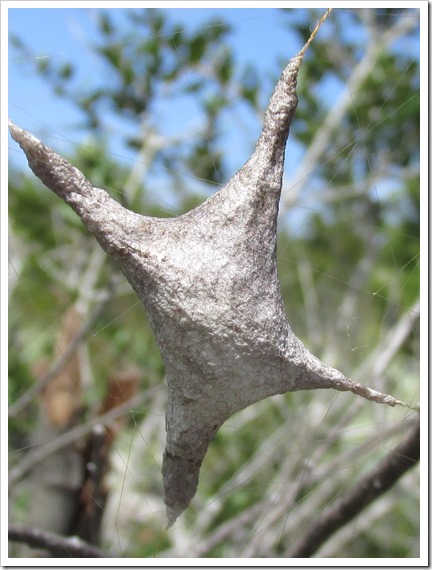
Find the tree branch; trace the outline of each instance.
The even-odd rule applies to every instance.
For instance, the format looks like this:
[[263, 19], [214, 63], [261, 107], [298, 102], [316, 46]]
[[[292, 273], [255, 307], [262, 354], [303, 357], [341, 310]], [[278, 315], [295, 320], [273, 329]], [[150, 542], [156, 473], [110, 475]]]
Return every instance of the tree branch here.
[[55, 558], [110, 558], [114, 556], [86, 543], [77, 537], [65, 537], [52, 533], [35, 529], [30, 529], [17, 525], [13, 524], [9, 526], [8, 536], [10, 540], [26, 544], [32, 547], [47, 549]]
[[28, 390], [13, 404], [9, 407], [8, 414], [9, 418], [14, 418], [40, 393], [63, 368], [74, 354], [80, 344], [90, 333], [95, 323], [103, 313], [112, 297], [111, 292], [107, 298], [103, 301], [86, 323], [82, 327], [68, 347], [43, 377]]
[[281, 216], [285, 214], [292, 204], [296, 202], [312, 172], [316, 169], [323, 154], [329, 145], [329, 141], [337, 127], [341, 125], [343, 118], [355, 100], [364, 82], [375, 66], [384, 46], [389, 46], [402, 35], [407, 33], [418, 24], [418, 15], [414, 14], [400, 19], [395, 25], [382, 34], [379, 38], [370, 38], [367, 49], [347, 80], [345, 89], [326, 116], [320, 128], [306, 152], [302, 161], [294, 174], [285, 185], [281, 206]]
[[403, 442], [392, 452], [372, 471], [358, 482], [355, 487], [320, 516], [315, 521], [301, 540], [286, 552], [283, 556], [295, 558], [302, 558], [309, 557], [318, 550], [321, 545], [333, 534], [352, 520], [363, 510], [374, 501], [390, 489], [404, 474], [418, 463], [420, 455], [420, 427], [419, 421]]
[[24, 456], [22, 460], [10, 469], [8, 482], [10, 487], [22, 479], [32, 469], [38, 465], [48, 457], [88, 434], [98, 425], [108, 426], [119, 417], [128, 413], [136, 408], [141, 407], [158, 392], [159, 387], [154, 387], [136, 396], [132, 399], [109, 411], [100, 416], [93, 417], [88, 421], [74, 428], [70, 429], [62, 435], [37, 446], [35, 450], [30, 452]]

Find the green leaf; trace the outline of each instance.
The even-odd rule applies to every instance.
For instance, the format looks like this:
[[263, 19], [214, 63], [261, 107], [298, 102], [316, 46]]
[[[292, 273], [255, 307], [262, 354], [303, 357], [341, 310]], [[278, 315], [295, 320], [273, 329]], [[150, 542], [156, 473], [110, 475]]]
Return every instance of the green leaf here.
[[72, 78], [72, 77], [74, 73], [74, 68], [72, 64], [68, 63], [64, 64], [60, 68], [58, 73], [60, 78], [65, 80], [68, 79]]
[[252, 67], [249, 66], [245, 68], [241, 80], [240, 95], [253, 106], [255, 109], [258, 105], [259, 83], [257, 73]]
[[206, 36], [201, 35], [196, 35], [189, 43], [189, 63], [194, 64], [198, 63], [204, 55], [208, 44]]
[[103, 34], [107, 36], [111, 36], [113, 34], [114, 30], [111, 20], [109, 16], [106, 12], [103, 12], [100, 17], [99, 26]]
[[100, 48], [100, 52], [111, 65], [120, 70], [122, 59], [122, 49], [120, 45], [111, 45], [107, 47]]
[[223, 86], [227, 85], [232, 78], [233, 72], [233, 64], [232, 55], [226, 51], [220, 59], [216, 63], [215, 69], [217, 77], [219, 81]]

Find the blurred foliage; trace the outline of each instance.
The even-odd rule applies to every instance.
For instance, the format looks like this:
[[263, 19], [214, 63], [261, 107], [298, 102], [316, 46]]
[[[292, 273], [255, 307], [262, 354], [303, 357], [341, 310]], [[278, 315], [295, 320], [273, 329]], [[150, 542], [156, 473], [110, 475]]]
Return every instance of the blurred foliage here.
[[[299, 213], [306, 216], [299, 232], [281, 223], [278, 250], [280, 278], [289, 320], [297, 334], [319, 355], [330, 354], [334, 364], [349, 373], [364, 362], [384, 336], [419, 296], [419, 59], [399, 49], [383, 49], [374, 68], [331, 138], [317, 170], [310, 174], [313, 209], [300, 196]], [[66, 98], [81, 111], [83, 123], [92, 134], [69, 158], [97, 186], [107, 188], [113, 197], [134, 210], [157, 216], [167, 215], [162, 206], [148, 203], [148, 189], [152, 189], [153, 164], [164, 165], [166, 177], [177, 190], [179, 213], [202, 202], [202, 196], [184, 190], [189, 181], [198, 179], [208, 193], [215, 191], [214, 183], [230, 178], [225, 165], [228, 151], [219, 145], [225, 111], [241, 103], [259, 119], [264, 78], [251, 66], [240, 67], [230, 42], [231, 26], [217, 19], [194, 31], [175, 23], [168, 10], [125, 10], [128, 24], [120, 26], [109, 10], [100, 10], [97, 24], [100, 40], [93, 48], [105, 70], [102, 81], [83, 89], [77, 79], [77, 61], [56, 64], [55, 58], [35, 59], [21, 38], [12, 38], [13, 50], [31, 60], [35, 72], [45, 79], [59, 97]], [[9, 208], [13, 254], [10, 259], [19, 276], [11, 290], [9, 330], [10, 354], [9, 399], [13, 402], [34, 383], [34, 365], [51, 354], [59, 320], [67, 308], [84, 294], [80, 285], [96, 246], [67, 206], [46, 190], [29, 173], [10, 171]], [[289, 143], [308, 150], [335, 99], [323, 96], [327, 84], [341, 91], [367, 48], [369, 40], [413, 11], [392, 9], [335, 11], [313, 42], [303, 64], [298, 90], [299, 103]], [[111, 371], [133, 364], [143, 370], [143, 390], [163, 380], [163, 365], [144, 310], [126, 285], [115, 266], [106, 260], [96, 276], [90, 304], [94, 305], [114, 274], [122, 284], [87, 340], [92, 385], [88, 405], [96, 403]], [[295, 446], [302, 427], [301, 418], [312, 411], [315, 396], [303, 393], [283, 396], [283, 408], [264, 404], [251, 420], [245, 419], [234, 433], [227, 427], [220, 430], [208, 453], [196, 503], [211, 498], [266, 446], [266, 441], [287, 421], [287, 440]], [[407, 545], [419, 529], [410, 513], [417, 508], [416, 496], [390, 506], [385, 524], [396, 537], [390, 544], [374, 538], [378, 522], [369, 533], [363, 532], [338, 556], [379, 557], [412, 556]], [[209, 532], [251, 508], [267, 496], [266, 478], [276, 476], [287, 460], [283, 454], [257, 470], [228, 496], [209, 525]], [[191, 133], [171, 139], [158, 119], [161, 109], [179, 106], [188, 99], [198, 105], [201, 126]], [[417, 324], [404, 344], [388, 376], [410, 397], [418, 368]], [[110, 154], [103, 142], [112, 116], [126, 125], [125, 143], [141, 154], [132, 169]], [[304, 44], [319, 13], [313, 10], [281, 10], [280, 21]], [[172, 545], [168, 538], [143, 521], [133, 531], [142, 541], [130, 555], [149, 556]], [[11, 423], [11, 447], [25, 446], [35, 420], [32, 408]], [[324, 457], [332, 462], [347, 446], [342, 434], [337, 436]], [[207, 551], [208, 556], [233, 556], [232, 547], [220, 542]], [[316, 486], [300, 486], [295, 506], [305, 504]], [[275, 541], [274, 555], [280, 556], [289, 545], [287, 537]], [[200, 514], [193, 504], [184, 518], [191, 524]], [[405, 36], [417, 46], [418, 28]], [[368, 177], [372, 179], [360, 193], [354, 188]], [[330, 187], [336, 199], [321, 198]], [[376, 420], [367, 415], [364, 421], [373, 427]], [[343, 412], [332, 420], [340, 423]]]

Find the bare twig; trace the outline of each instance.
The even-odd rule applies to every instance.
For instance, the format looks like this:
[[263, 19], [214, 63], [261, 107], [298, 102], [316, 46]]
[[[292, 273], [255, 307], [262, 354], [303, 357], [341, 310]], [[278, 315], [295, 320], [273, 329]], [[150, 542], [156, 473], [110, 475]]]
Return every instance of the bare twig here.
[[298, 55], [299, 57], [303, 57], [305, 53], [316, 36], [320, 28], [332, 11], [332, 8], [328, 9], [327, 9], [323, 16], [317, 22], [315, 27], [306, 43], [300, 51]]
[[309, 557], [316, 552], [323, 543], [334, 533], [353, 519], [370, 504], [392, 487], [404, 474], [418, 463], [420, 455], [420, 428], [419, 421], [403, 442], [391, 453], [372, 471], [357, 483], [353, 489], [326, 511], [319, 516], [300, 541], [287, 551], [284, 556], [294, 558], [302, 558]]
[[390, 46], [397, 38], [413, 29], [418, 23], [418, 14], [409, 17], [400, 19], [396, 24], [378, 38], [371, 39], [362, 59], [357, 64], [347, 82], [346, 87], [325, 118], [319, 130], [309, 146], [301, 163], [292, 177], [285, 185], [281, 201], [281, 215], [283, 216], [297, 199], [301, 193], [306, 182], [317, 167], [323, 154], [329, 147], [329, 142], [334, 132], [341, 123], [343, 118], [355, 100], [365, 80], [369, 76], [385, 46]]
[[75, 352], [80, 344], [90, 333], [94, 325], [103, 313], [112, 297], [111, 292], [91, 316], [61, 356], [44, 376], [28, 390], [13, 404], [9, 407], [8, 414], [10, 418], [16, 417], [25, 407], [29, 405], [36, 396], [50, 383], [52, 379], [56, 377]]
[[96, 425], [109, 425], [112, 421], [121, 416], [142, 405], [147, 399], [152, 397], [160, 388], [156, 387], [138, 395], [132, 399], [102, 415], [94, 417], [86, 423], [69, 430], [64, 434], [53, 439], [44, 444], [39, 445], [35, 451], [30, 452], [18, 463], [9, 471], [9, 486], [15, 484], [21, 479], [33, 468], [48, 457], [54, 453], [83, 437], [91, 432]]
[[13, 524], [9, 526], [9, 539], [16, 542], [24, 543], [32, 547], [47, 549], [54, 557], [61, 558], [109, 558], [114, 557], [114, 555], [104, 552], [97, 548], [88, 544], [77, 537], [64, 537], [50, 532], [27, 528]]

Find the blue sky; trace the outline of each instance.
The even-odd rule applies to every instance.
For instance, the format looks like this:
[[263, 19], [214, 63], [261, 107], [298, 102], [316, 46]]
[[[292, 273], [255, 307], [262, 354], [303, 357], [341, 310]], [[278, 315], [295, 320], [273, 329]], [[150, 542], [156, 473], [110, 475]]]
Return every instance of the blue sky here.
[[[98, 9], [10, 9], [9, 14], [9, 33], [25, 40], [35, 54], [43, 58], [48, 56], [57, 61], [73, 61], [79, 68], [79, 75], [84, 85], [103, 78], [104, 71], [90, 49], [91, 43], [99, 39], [95, 25]], [[280, 68], [277, 64], [277, 57], [285, 53], [288, 59], [301, 47], [293, 34], [286, 29], [286, 17], [282, 18], [279, 9], [233, 9], [215, 8], [211, 9], [169, 9], [170, 18], [192, 29], [198, 29], [212, 18], [218, 16], [232, 25], [233, 32], [229, 40], [235, 50], [236, 56], [240, 64], [250, 63], [263, 72], [280, 73]], [[41, 135], [52, 129], [67, 136], [70, 132], [70, 125], [78, 119], [71, 105], [53, 95], [51, 89], [32, 70], [32, 61], [18, 57], [13, 47], [9, 53], [9, 114], [14, 121], [35, 133]], [[109, 10], [115, 22], [122, 23], [125, 19], [125, 9]], [[13, 161], [23, 162], [19, 157], [12, 156]], [[199, 117], [199, 108], [194, 110]]]
[[[34, 54], [42, 58], [48, 57], [57, 62], [72, 61], [78, 70], [77, 75], [83, 87], [107, 80], [107, 72], [91, 49], [91, 45], [101, 40], [97, 33], [96, 19], [103, 6], [101, 2], [101, 8], [12, 8], [8, 10], [10, 35], [22, 38]], [[275, 8], [169, 8], [169, 18], [193, 30], [199, 29], [208, 21], [218, 16], [233, 27], [228, 40], [234, 51], [239, 65], [251, 64], [264, 76], [278, 76], [282, 69], [282, 61], [286, 61], [301, 48], [298, 38], [287, 28], [287, 20], [300, 18], [304, 10], [292, 10], [288, 15]], [[61, 153], [73, 153], [73, 146], [69, 142], [80, 143], [87, 141], [90, 133], [74, 130], [73, 126], [82, 118], [70, 103], [54, 95], [47, 83], [34, 72], [34, 62], [29, 58], [22, 59], [14, 49], [9, 49], [9, 115], [14, 122], [30, 131]], [[222, 144], [228, 149], [228, 168], [233, 174], [250, 155], [251, 147], [259, 134], [260, 124], [256, 117], [239, 107], [234, 115], [228, 115], [223, 126]], [[165, 126], [171, 134], [186, 128], [187, 124], [200, 122], [200, 111], [197, 104], [186, 107], [183, 100], [183, 107], [169, 110]], [[116, 138], [116, 128], [121, 129], [122, 125], [114, 117], [112, 121], [113, 130], [109, 150], [124, 158], [127, 164], [134, 160], [135, 152], [120, 146], [120, 137]], [[366, 39], [362, 30], [351, 26], [350, 10], [337, 10], [337, 17], [345, 20], [345, 34], [355, 37], [364, 50]], [[326, 87], [324, 104], [330, 106], [337, 98], [344, 85], [332, 82]], [[12, 164], [26, 168], [26, 160], [14, 142], [9, 145]], [[109, 9], [113, 21], [120, 25], [126, 21], [125, 8]], [[300, 160], [300, 150], [291, 139], [287, 159], [295, 163]], [[269, 96], [273, 85], [268, 78], [264, 91]], [[329, 29], [324, 25], [319, 33], [323, 37], [328, 37]], [[410, 46], [415, 51], [418, 46]]]

